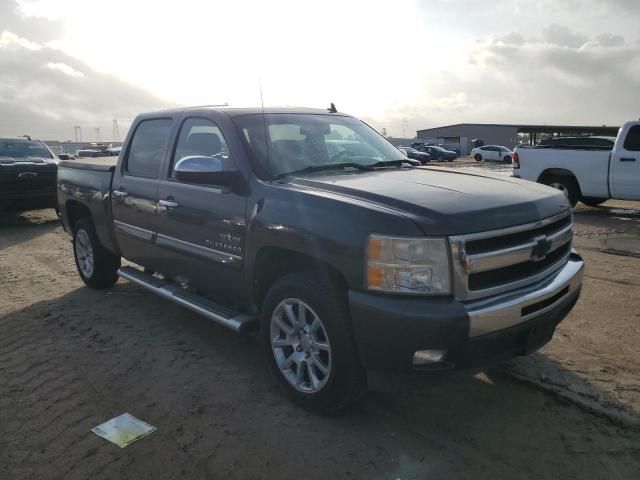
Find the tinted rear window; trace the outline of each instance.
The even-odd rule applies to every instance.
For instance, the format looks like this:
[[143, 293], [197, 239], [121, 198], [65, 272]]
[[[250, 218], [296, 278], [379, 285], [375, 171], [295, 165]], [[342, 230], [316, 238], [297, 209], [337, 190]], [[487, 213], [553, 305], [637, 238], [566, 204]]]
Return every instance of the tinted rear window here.
[[136, 129], [129, 150], [126, 166], [126, 170], [130, 175], [148, 178], [158, 178], [163, 158], [166, 151], [171, 130], [172, 123], [171, 119], [153, 119], [142, 121]]
[[624, 149], [631, 151], [640, 151], [640, 125], [635, 125], [630, 128], [624, 143]]

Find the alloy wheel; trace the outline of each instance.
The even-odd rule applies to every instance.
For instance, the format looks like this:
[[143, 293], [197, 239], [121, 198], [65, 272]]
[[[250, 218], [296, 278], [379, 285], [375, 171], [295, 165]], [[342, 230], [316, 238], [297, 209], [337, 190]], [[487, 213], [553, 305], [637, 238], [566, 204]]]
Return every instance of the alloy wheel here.
[[324, 387], [330, 376], [332, 365], [331, 347], [325, 327], [321, 319], [311, 307], [300, 299], [288, 298], [281, 301], [274, 309], [270, 321], [270, 342], [276, 365], [287, 382], [297, 390], [304, 393], [317, 393]]

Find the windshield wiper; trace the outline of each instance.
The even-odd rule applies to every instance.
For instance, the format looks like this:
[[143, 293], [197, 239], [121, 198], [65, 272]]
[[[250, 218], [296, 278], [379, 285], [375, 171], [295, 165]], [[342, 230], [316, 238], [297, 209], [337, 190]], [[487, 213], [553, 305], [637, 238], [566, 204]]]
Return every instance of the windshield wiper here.
[[396, 160], [380, 161], [367, 166], [374, 168], [380, 168], [390, 166], [399, 166], [403, 164], [408, 164], [412, 166], [418, 166], [423, 165], [419, 161], [408, 159], [400, 159]]
[[344, 163], [340, 163], [320, 165], [311, 165], [307, 167], [297, 170], [280, 174], [275, 176], [277, 179], [293, 175], [300, 174], [323, 171], [351, 168], [368, 171], [372, 171], [377, 164], [369, 165], [365, 165], [357, 163], [351, 162], [346, 162]]

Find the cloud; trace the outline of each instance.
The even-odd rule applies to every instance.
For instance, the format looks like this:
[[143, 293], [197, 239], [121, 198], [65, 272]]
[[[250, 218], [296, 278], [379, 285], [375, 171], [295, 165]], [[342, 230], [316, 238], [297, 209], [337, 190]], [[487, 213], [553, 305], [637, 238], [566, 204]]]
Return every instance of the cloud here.
[[586, 35], [572, 32], [568, 27], [555, 24], [553, 24], [543, 30], [543, 39], [551, 44], [566, 47], [576, 48], [583, 45], [587, 42], [588, 38]]
[[57, 71], [69, 76], [74, 77], [86, 77], [82, 72], [76, 70], [68, 65], [64, 63], [57, 63], [49, 62], [45, 65], [45, 69], [46, 68], [53, 71]]
[[[40, 19], [22, 17], [19, 8], [8, 8], [4, 2], [0, 8], [0, 14], [10, 15], [2, 19], [5, 24], [17, 31], [5, 30], [0, 33], [0, 124], [0, 136], [28, 134], [49, 139], [71, 139], [74, 135], [74, 125], [82, 126], [84, 140], [94, 140], [94, 128], [100, 127], [102, 140], [112, 140], [112, 119], [118, 119], [122, 136], [125, 132], [127, 125], [139, 112], [168, 107], [170, 103], [154, 96], [111, 75], [96, 71], [83, 62], [60, 51], [45, 45], [58, 33], [59, 23]], [[35, 37], [19, 36], [18, 31]]]
[[0, 36], [0, 48], [9, 50], [10, 49], [25, 49], [33, 51], [40, 50], [42, 46], [25, 38], [20, 37], [17, 35], [8, 31], [3, 31]]
[[613, 35], [609, 33], [605, 33], [600, 35], [595, 38], [598, 40], [599, 44], [605, 47], [614, 47], [623, 46], [625, 42], [625, 38], [620, 35]]
[[604, 33], [592, 38], [554, 24], [544, 29], [546, 39], [525, 38], [519, 33], [504, 34], [479, 40], [471, 50], [469, 60], [463, 68], [423, 78], [424, 99], [414, 104], [387, 109], [385, 115], [371, 120], [374, 125], [385, 128], [399, 136], [402, 119], [409, 119], [408, 134], [422, 128], [453, 123], [536, 123], [618, 125], [627, 120], [637, 118], [640, 106], [640, 41], [627, 41], [621, 36]]

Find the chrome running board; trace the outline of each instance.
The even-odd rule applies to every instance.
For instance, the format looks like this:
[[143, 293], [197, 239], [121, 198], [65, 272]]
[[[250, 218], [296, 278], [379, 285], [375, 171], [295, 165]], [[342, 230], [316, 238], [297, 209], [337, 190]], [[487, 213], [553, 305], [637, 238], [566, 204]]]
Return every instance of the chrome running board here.
[[236, 312], [215, 303], [202, 296], [189, 292], [177, 283], [148, 274], [132, 267], [123, 267], [118, 270], [118, 275], [162, 297], [189, 309], [219, 324], [239, 333], [247, 332], [257, 325], [257, 317]]

